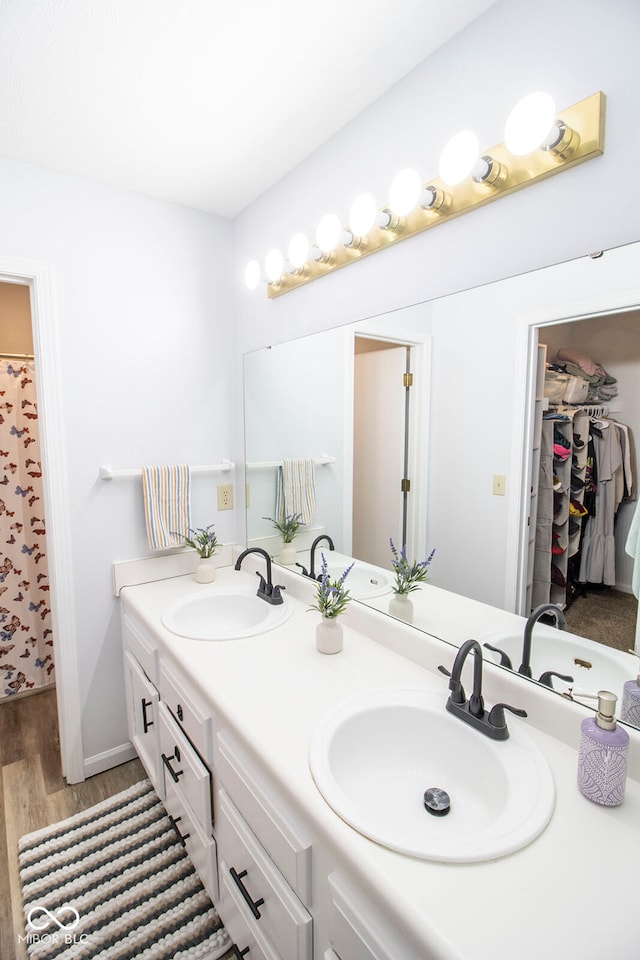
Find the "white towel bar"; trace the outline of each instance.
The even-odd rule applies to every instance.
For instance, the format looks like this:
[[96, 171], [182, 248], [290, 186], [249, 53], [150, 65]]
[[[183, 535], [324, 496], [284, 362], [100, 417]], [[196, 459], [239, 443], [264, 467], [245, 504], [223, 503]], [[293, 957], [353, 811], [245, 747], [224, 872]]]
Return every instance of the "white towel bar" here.
[[[258, 462], [246, 462], [246, 469], [260, 469], [277, 468], [281, 466], [282, 461], [262, 461]], [[314, 458], [314, 465], [326, 465], [336, 463], [335, 457], [331, 457], [326, 454], [319, 458]]]
[[[100, 479], [107, 480], [142, 476], [142, 468], [117, 469], [107, 465], [100, 466]], [[229, 472], [235, 468], [235, 463], [230, 460], [223, 460], [221, 464], [201, 465], [190, 466], [191, 473], [222, 472]]]

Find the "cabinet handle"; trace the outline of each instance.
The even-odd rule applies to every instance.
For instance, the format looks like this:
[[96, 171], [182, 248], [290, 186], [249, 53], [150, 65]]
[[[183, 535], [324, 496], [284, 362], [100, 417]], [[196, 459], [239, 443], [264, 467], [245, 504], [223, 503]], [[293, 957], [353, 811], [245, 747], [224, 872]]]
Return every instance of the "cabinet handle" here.
[[238, 948], [234, 943], [231, 949], [236, 960], [241, 960], [245, 955], [249, 953], [251, 947], [247, 946], [241, 952]]
[[178, 822], [182, 819], [181, 815], [175, 818], [172, 815], [168, 814], [169, 819], [177, 835], [179, 841], [184, 848], [186, 845], [186, 840], [190, 838], [190, 833], [182, 834], [178, 826]]
[[152, 701], [145, 701], [144, 696], [141, 700], [142, 717], [143, 727], [143, 731], [146, 735], [150, 726], [154, 725], [152, 720], [148, 720], [146, 711], [148, 707], [152, 707]]
[[174, 760], [180, 761], [180, 756], [178, 748], [176, 747], [173, 754], [168, 758], [165, 753], [162, 753], [162, 760], [170, 775], [174, 782], [178, 784], [179, 778], [184, 774], [184, 770], [174, 770], [171, 765], [171, 761]]
[[183, 709], [182, 707], [179, 703], [177, 706], [177, 715], [178, 719], [182, 722], [184, 718], [183, 713]]
[[233, 868], [230, 868], [230, 873], [246, 903], [255, 919], [260, 919], [261, 915], [258, 908], [265, 903], [264, 898], [254, 901], [241, 880], [248, 875], [246, 869], [239, 873]]

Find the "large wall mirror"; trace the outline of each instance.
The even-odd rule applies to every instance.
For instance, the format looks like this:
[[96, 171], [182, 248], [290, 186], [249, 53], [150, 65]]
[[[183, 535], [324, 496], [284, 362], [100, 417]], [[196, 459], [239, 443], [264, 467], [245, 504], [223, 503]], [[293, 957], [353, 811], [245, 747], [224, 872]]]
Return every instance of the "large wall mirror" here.
[[[562, 347], [596, 358], [616, 381], [617, 397], [594, 413], [624, 423], [632, 447], [627, 452], [635, 474], [634, 437], [640, 436], [640, 292], [632, 286], [640, 264], [640, 243], [631, 245], [524, 275], [247, 353], [244, 358], [245, 432], [247, 475], [247, 543], [266, 547], [277, 561], [280, 542], [273, 525], [279, 464], [286, 459], [314, 460], [315, 502], [309, 523], [301, 526], [295, 541], [299, 574], [310, 571], [309, 549], [316, 538], [328, 534], [336, 549], [331, 552], [325, 539], [319, 547], [335, 569], [352, 557], [357, 561], [351, 586], [353, 597], [389, 614], [392, 579], [390, 539], [412, 559], [421, 560], [435, 547], [429, 585], [412, 595], [414, 627], [451, 640], [429, 614], [429, 590], [446, 590], [522, 617], [530, 613], [534, 554], [530, 543], [538, 509], [534, 493], [540, 471], [540, 417], [553, 412], [543, 400], [545, 360], [551, 362]], [[639, 494], [636, 481], [617, 506], [613, 531], [617, 583], [587, 585], [579, 598], [556, 599], [566, 610], [568, 629], [563, 633], [541, 623], [536, 626], [537, 647], [556, 651], [533, 676], [549, 671], [566, 676], [577, 661], [590, 664], [591, 673], [573, 677], [571, 685], [556, 678], [545, 681], [557, 693], [607, 687], [622, 697], [622, 683], [639, 672], [640, 662], [627, 651], [635, 645], [637, 602], [630, 589], [634, 563], [623, 550]], [[514, 670], [518, 667], [523, 636], [505, 636], [500, 638]], [[598, 427], [593, 411], [582, 406], [586, 428]], [[487, 649], [487, 657], [507, 667], [504, 655]], [[622, 606], [606, 606], [614, 593]], [[573, 478], [567, 467], [568, 498]]]

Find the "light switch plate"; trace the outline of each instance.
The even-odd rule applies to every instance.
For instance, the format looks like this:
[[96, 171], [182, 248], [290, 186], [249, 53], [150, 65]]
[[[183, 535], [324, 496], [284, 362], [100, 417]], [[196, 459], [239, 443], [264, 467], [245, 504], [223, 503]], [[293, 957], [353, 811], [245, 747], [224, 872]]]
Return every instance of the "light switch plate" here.
[[504, 496], [506, 492], [506, 475], [493, 475], [493, 495], [500, 496]]

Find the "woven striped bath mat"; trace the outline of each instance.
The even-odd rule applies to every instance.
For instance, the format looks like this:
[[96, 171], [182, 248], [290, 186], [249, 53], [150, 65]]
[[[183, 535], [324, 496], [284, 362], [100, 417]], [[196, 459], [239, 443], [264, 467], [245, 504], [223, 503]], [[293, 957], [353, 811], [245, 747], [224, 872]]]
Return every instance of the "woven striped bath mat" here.
[[32, 960], [172, 960], [218, 960], [231, 946], [231, 941], [180, 842], [150, 782], [145, 780], [69, 819], [22, 837], [19, 843], [19, 862], [25, 914], [27, 952]]

